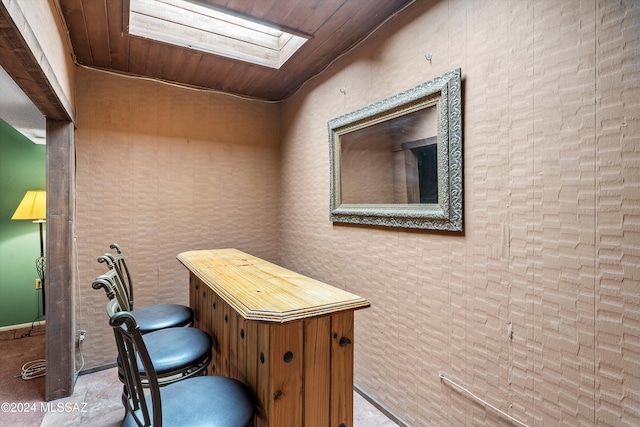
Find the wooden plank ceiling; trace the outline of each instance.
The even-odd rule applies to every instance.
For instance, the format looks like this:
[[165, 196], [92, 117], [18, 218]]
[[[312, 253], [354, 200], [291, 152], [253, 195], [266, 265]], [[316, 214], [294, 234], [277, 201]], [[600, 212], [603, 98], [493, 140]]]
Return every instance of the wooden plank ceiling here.
[[126, 28], [129, 4], [128, 0], [57, 0], [66, 22], [77, 62], [82, 65], [166, 81], [272, 101], [282, 100], [293, 94], [306, 81], [323, 70], [337, 57], [356, 44], [388, 18], [413, 0], [193, 0], [198, 3], [228, 10], [236, 14], [274, 24], [284, 29], [313, 36], [279, 70], [129, 35]]

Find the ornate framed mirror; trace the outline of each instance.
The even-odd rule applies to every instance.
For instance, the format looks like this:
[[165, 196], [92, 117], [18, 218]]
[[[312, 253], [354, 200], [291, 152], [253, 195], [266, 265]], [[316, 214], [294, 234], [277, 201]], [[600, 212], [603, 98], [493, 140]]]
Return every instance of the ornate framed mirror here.
[[376, 103], [334, 119], [328, 122], [331, 174], [330, 221], [337, 222], [454, 231], [461, 231], [463, 223], [462, 207], [462, 139], [461, 70], [456, 69], [413, 88]]

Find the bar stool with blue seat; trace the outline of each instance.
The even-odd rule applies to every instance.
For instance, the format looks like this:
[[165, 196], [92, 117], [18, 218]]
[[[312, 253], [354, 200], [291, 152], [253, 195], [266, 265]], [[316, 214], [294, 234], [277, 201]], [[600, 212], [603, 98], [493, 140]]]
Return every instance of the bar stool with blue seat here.
[[[142, 335], [135, 318], [131, 313], [123, 311], [118, 312], [113, 310], [113, 306], [108, 306], [107, 310], [110, 316], [110, 324], [113, 328], [120, 358], [123, 366], [126, 388], [131, 391], [127, 397], [126, 404], [127, 415], [122, 425], [126, 427], [143, 426], [204, 426], [247, 427], [253, 425], [254, 409], [254, 397], [248, 388], [237, 380], [221, 376], [207, 376], [191, 378], [160, 388], [155, 372], [155, 365], [151, 354], [147, 349], [147, 338], [150, 334]], [[137, 364], [142, 364], [146, 373], [150, 395], [145, 397]]]
[[194, 311], [189, 307], [184, 305], [167, 303], [140, 307], [135, 310], [133, 306], [133, 282], [123, 253], [117, 243], [112, 243], [109, 248], [117, 250], [115, 255], [107, 253], [99, 257], [98, 261], [102, 263], [106, 263], [110, 269], [115, 269], [120, 279], [121, 287], [116, 290], [120, 306], [123, 311], [129, 311], [134, 314], [143, 334], [160, 329], [172, 327], [185, 326], [191, 326], [194, 322]]
[[[212, 358], [212, 339], [209, 334], [196, 328], [173, 327], [145, 333], [143, 339], [154, 370], [154, 380], [161, 387], [190, 378], [207, 374], [207, 370]], [[104, 288], [109, 298], [107, 309], [109, 315], [122, 311], [119, 300], [116, 296], [116, 289], [120, 286], [119, 277], [114, 268], [97, 277], [91, 286], [95, 289]], [[123, 404], [128, 398], [130, 393], [126, 385], [126, 373], [124, 369], [125, 362], [119, 355], [117, 359], [119, 380], [125, 384], [123, 391]], [[137, 369], [142, 382], [145, 386], [149, 384], [147, 367], [138, 360]], [[138, 330], [142, 333], [141, 329], [137, 326]]]

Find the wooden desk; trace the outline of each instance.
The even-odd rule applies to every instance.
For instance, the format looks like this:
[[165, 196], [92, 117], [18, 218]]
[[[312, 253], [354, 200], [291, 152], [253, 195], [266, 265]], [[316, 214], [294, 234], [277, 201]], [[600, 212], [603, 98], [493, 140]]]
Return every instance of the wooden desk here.
[[196, 326], [212, 335], [214, 356], [211, 370], [213, 375], [224, 375], [239, 379], [253, 390], [259, 402], [255, 426], [288, 427], [353, 427], [353, 374], [354, 310], [370, 307], [369, 302], [356, 295], [304, 276], [234, 249], [185, 251], [176, 257], [190, 270], [190, 303], [195, 312]]

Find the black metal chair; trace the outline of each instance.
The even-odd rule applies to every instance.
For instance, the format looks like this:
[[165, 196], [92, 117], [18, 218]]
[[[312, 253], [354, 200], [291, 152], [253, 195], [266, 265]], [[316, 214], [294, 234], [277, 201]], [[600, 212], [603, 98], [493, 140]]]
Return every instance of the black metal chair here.
[[[207, 374], [207, 368], [211, 361], [212, 355], [212, 340], [210, 334], [195, 328], [175, 327], [162, 329], [146, 333], [143, 338], [148, 354], [153, 365], [154, 381], [161, 387], [193, 377]], [[109, 298], [107, 306], [107, 312], [110, 317], [121, 311], [117, 288], [121, 287], [118, 274], [114, 268], [96, 278], [92, 285], [94, 289], [104, 288]], [[123, 404], [130, 394], [127, 387], [124, 363], [119, 354], [117, 359], [119, 380], [125, 384], [123, 391]], [[149, 383], [147, 367], [140, 360], [137, 364], [138, 374], [142, 379], [142, 383], [146, 385]], [[138, 330], [142, 333], [138, 325]]]
[[[131, 313], [123, 311], [114, 311], [113, 306], [107, 306], [110, 317], [110, 324], [113, 328], [120, 358], [123, 366], [126, 387], [130, 392], [126, 401], [127, 415], [122, 425], [126, 427], [141, 426], [201, 426], [206, 425], [232, 427], [247, 427], [253, 424], [254, 406], [252, 395], [246, 386], [237, 380], [221, 376], [204, 376], [187, 379], [161, 388], [157, 379], [153, 357], [147, 346], [147, 335], [142, 335], [135, 318]], [[144, 367], [147, 377], [150, 395], [145, 397], [139, 369], [140, 364]]]
[[134, 298], [132, 278], [123, 254], [118, 244], [114, 243], [109, 246], [118, 252], [114, 255], [107, 253], [97, 259], [98, 261], [106, 263], [110, 269], [115, 269], [120, 279], [121, 287], [115, 291], [122, 311], [131, 311], [136, 318], [143, 334], [160, 329], [172, 327], [185, 326], [191, 326], [194, 322], [194, 311], [189, 307], [178, 304], [160, 304], [142, 307], [134, 309], [133, 304]]

